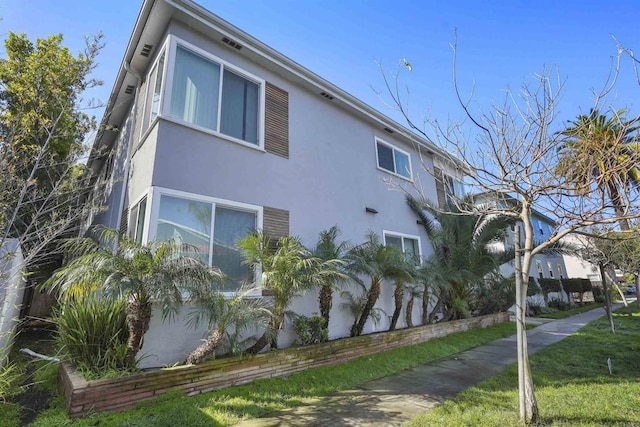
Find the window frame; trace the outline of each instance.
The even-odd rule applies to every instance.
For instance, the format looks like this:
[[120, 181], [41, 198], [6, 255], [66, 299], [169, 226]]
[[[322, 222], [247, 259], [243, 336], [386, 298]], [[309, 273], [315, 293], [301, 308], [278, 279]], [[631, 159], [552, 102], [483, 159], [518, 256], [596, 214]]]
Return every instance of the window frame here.
[[[263, 207], [261, 206], [244, 203], [178, 190], [161, 187], [152, 187], [148, 194], [151, 196], [151, 205], [148, 197], [147, 202], [147, 214], [149, 218], [148, 222], [145, 226], [147, 233], [146, 232], [144, 243], [155, 240], [159, 216], [160, 204], [161, 196], [164, 195], [204, 203], [210, 203], [212, 208], [211, 216], [211, 229], [209, 255], [209, 266], [212, 266], [213, 253], [216, 206], [224, 207], [235, 210], [256, 213], [256, 229], [263, 229]], [[248, 294], [251, 296], [258, 296], [262, 295], [261, 277], [261, 269], [257, 267], [254, 271], [254, 278], [256, 287], [255, 291]], [[238, 292], [232, 291], [222, 291], [222, 295], [232, 296]]]
[[388, 230], [384, 229], [382, 234], [383, 236], [383, 242], [384, 246], [387, 246], [387, 236], [393, 237], [400, 238], [402, 247], [402, 253], [405, 254], [405, 243], [404, 238], [409, 239], [416, 240], [418, 245], [418, 255], [420, 263], [422, 263], [422, 248], [420, 236]]
[[[203, 132], [260, 151], [264, 151], [265, 127], [265, 120], [266, 80], [259, 77], [215, 55], [210, 52], [174, 35], [169, 35], [163, 47], [166, 51], [163, 78], [164, 82], [161, 91], [160, 107], [158, 115], [154, 122], [159, 118]], [[174, 117], [169, 114], [172, 94], [176, 55], [178, 45], [208, 60], [220, 65], [220, 73], [219, 90], [217, 103], [218, 107], [216, 129], [212, 129]], [[224, 73], [225, 69], [259, 86], [257, 112], [257, 143], [249, 142], [220, 132], [222, 108], [222, 92], [224, 80]], [[147, 77], [149, 77], [161, 54], [156, 58], [154, 63], [149, 70]], [[149, 85], [147, 85], [147, 93], [145, 97], [145, 110], [149, 108], [147, 104]], [[144, 137], [152, 127], [152, 123], [148, 124]], [[151, 113], [146, 110], [144, 116]]]
[[[412, 166], [411, 157], [410, 153], [397, 147], [394, 145], [378, 137], [375, 137], [374, 145], [376, 158], [376, 165], [378, 169], [385, 172], [400, 178], [408, 181], [413, 182], [413, 171]], [[378, 143], [392, 150], [393, 161], [394, 167], [394, 171], [389, 170], [381, 166], [378, 151]], [[406, 155], [408, 159], [409, 171], [409, 177], [400, 174], [395, 171], [396, 167], [396, 158], [395, 153], [397, 152]]]
[[[165, 118], [163, 114], [163, 104], [166, 97], [165, 92], [167, 84], [167, 73], [169, 69], [169, 50], [170, 36], [162, 44], [159, 50], [148, 69], [148, 71], [145, 76], [146, 87], [144, 93], [140, 129], [140, 143], [144, 140], [159, 118]], [[155, 118], [151, 121], [151, 109], [148, 102], [149, 98], [149, 90], [155, 90], [157, 76], [158, 62], [164, 53], [163, 76], [163, 83], [160, 89], [159, 110]], [[156, 74], [152, 86], [150, 80], [155, 69]]]
[[[145, 191], [135, 199], [133, 199], [133, 203], [129, 204], [128, 220], [127, 229], [127, 236], [135, 241], [137, 236], [135, 235], [139, 213], [139, 206], [142, 201], [146, 199], [145, 211], [143, 221], [142, 234], [140, 240], [140, 244], [146, 245], [150, 240], [148, 237], [151, 214], [150, 207], [153, 202], [152, 191]], [[134, 212], [136, 213], [136, 217], [134, 219]]]

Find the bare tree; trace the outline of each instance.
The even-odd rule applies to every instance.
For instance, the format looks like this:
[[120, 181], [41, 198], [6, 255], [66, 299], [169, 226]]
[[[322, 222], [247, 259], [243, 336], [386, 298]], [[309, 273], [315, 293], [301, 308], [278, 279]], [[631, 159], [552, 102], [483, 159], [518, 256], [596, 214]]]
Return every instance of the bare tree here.
[[[600, 225], [612, 225], [621, 221], [638, 217], [638, 192], [629, 193], [616, 202], [624, 204], [616, 213], [615, 206], [598, 187], [598, 180], [577, 183], [560, 172], [558, 168], [566, 141], [560, 132], [564, 130], [557, 122], [557, 110], [563, 85], [556, 68], [548, 68], [533, 76], [532, 82], [522, 85], [518, 90], [506, 89], [503, 102], [495, 102], [486, 110], [472, 110], [471, 99], [464, 101], [459, 88], [456, 73], [456, 43], [453, 47], [453, 87], [467, 123], [442, 124], [428, 119], [418, 125], [411, 120], [396, 75], [391, 79], [383, 77], [393, 105], [405, 116], [410, 128], [444, 148], [443, 168], [470, 171], [465, 180], [476, 202], [471, 208], [459, 202], [460, 214], [481, 214], [509, 216], [517, 220], [521, 228], [517, 236], [519, 243], [516, 258], [517, 271], [516, 282], [519, 297], [516, 301], [520, 418], [527, 423], [535, 422], [539, 415], [528, 358], [525, 322], [526, 299], [529, 273], [534, 256], [541, 253], [572, 232]], [[556, 227], [543, 242], [532, 222], [532, 208], [557, 220]], [[595, 103], [601, 102], [616, 77], [608, 79], [604, 90], [597, 94]], [[424, 168], [438, 180], [443, 178], [427, 162], [423, 162]], [[622, 164], [608, 172], [621, 173], [629, 164]], [[627, 126], [629, 121], [620, 120], [619, 126]], [[472, 139], [467, 138], [470, 131], [474, 134]], [[587, 184], [593, 191], [584, 191]], [[420, 145], [416, 143], [416, 150], [420, 151]], [[423, 194], [424, 202], [429, 199]], [[443, 180], [442, 186], [449, 184]]]

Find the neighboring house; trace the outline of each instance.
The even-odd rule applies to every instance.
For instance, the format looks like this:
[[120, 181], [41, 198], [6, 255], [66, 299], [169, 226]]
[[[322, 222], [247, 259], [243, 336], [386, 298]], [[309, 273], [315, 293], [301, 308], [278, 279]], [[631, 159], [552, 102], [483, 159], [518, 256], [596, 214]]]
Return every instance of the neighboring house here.
[[[594, 284], [601, 283], [601, 279], [598, 266], [576, 255], [563, 255], [568, 277], [575, 278], [588, 278]], [[564, 242], [579, 248], [582, 247], [588, 247], [590, 244], [587, 237], [571, 234], [562, 239]]]
[[[338, 224], [344, 240], [361, 243], [369, 229], [411, 253], [426, 257], [431, 248], [425, 234], [405, 200], [404, 191], [416, 192], [415, 186], [432, 200], [445, 200], [447, 191], [460, 191], [461, 174], [446, 161], [448, 154], [327, 81], [189, 0], [146, 0], [143, 4], [114, 85], [88, 167], [94, 172], [96, 189], [109, 185], [104, 201], [108, 209], [87, 220], [86, 227], [97, 223], [121, 230], [140, 242], [176, 238], [196, 246], [202, 259], [239, 280], [252, 278], [234, 243], [253, 229], [261, 229], [275, 238], [289, 234], [298, 236], [312, 248], [320, 231]], [[185, 330], [181, 317], [175, 322], [162, 324], [156, 315], [144, 342], [142, 367], [180, 362], [203, 336], [203, 330]], [[329, 334], [331, 338], [347, 336], [352, 319], [334, 303]], [[318, 309], [316, 290], [294, 302], [292, 311], [309, 315]], [[390, 316], [393, 310], [393, 290], [390, 284], [382, 290], [379, 306]], [[280, 337], [282, 347], [290, 345], [295, 338], [289, 326]], [[387, 329], [390, 320], [384, 315], [378, 328], [368, 323], [365, 332]], [[413, 320], [418, 323], [419, 310], [416, 306]]]
[[[541, 278], [548, 278], [561, 279], [573, 277], [582, 277], [572, 275], [568, 272], [563, 255], [547, 254], [538, 254], [533, 257], [529, 272], [529, 276], [536, 279]], [[554, 220], [532, 208], [531, 217], [531, 223], [535, 236], [535, 241], [542, 242], [550, 238], [556, 228], [556, 224]], [[498, 201], [489, 193], [484, 193], [474, 196], [474, 202], [478, 204], [501, 205], [501, 207], [510, 206], [518, 202], [516, 199], [509, 196], [503, 196], [502, 200]], [[506, 231], [504, 241], [493, 244], [495, 249], [501, 251], [515, 248], [515, 223]], [[515, 272], [514, 260], [501, 265], [500, 270], [503, 276], [512, 276]], [[566, 295], [562, 293], [551, 293], [549, 298], [555, 298], [566, 299]], [[521, 246], [524, 241], [524, 233], [522, 222], [518, 221], [520, 225], [520, 238]], [[542, 295], [537, 295], [529, 298], [541, 303], [543, 302]]]

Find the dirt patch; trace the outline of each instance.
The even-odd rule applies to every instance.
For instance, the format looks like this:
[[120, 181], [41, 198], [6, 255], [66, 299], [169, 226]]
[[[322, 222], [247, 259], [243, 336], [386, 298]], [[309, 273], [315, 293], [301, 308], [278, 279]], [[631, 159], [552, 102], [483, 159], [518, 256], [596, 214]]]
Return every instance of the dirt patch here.
[[36, 370], [42, 367], [42, 362], [18, 351], [22, 348], [28, 348], [41, 354], [50, 355], [54, 354], [54, 336], [55, 332], [48, 328], [24, 328], [19, 333], [12, 349], [11, 360], [21, 366], [24, 371], [24, 375], [20, 385], [22, 392], [7, 399], [10, 402], [20, 407], [20, 421], [21, 425], [27, 425], [35, 419], [38, 414], [49, 408], [51, 402], [54, 396], [50, 391], [40, 385], [36, 384], [35, 376]]

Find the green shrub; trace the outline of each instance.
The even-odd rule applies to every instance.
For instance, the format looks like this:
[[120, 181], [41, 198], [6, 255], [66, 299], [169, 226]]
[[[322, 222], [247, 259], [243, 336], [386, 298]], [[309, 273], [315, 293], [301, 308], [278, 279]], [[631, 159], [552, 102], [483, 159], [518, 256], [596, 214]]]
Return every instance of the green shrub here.
[[538, 302], [530, 302], [532, 301], [528, 302], [528, 307], [530, 315], [535, 316], [537, 316], [541, 314], [543, 309], [544, 308], [542, 304]]
[[325, 324], [325, 319], [314, 312], [313, 315], [309, 317], [302, 315], [296, 316], [293, 323], [295, 332], [297, 333], [299, 339], [299, 343], [303, 345], [315, 344], [328, 341], [328, 331]]
[[489, 280], [480, 282], [474, 292], [475, 296], [473, 306], [474, 314], [481, 315], [496, 313], [508, 310], [515, 303], [515, 282], [513, 276], [508, 278], [502, 277], [493, 280]]
[[126, 346], [128, 338], [128, 331], [126, 323], [127, 303], [123, 298], [110, 298], [96, 295], [68, 302], [61, 309], [57, 316], [58, 330], [57, 341], [61, 348], [63, 358], [74, 363], [82, 371], [89, 371], [94, 377], [113, 371], [126, 371]]
[[556, 309], [560, 311], [565, 311], [569, 309], [570, 309], [570, 304], [566, 301], [556, 298], [555, 299], [551, 299], [548, 304], [549, 307], [552, 308]]

